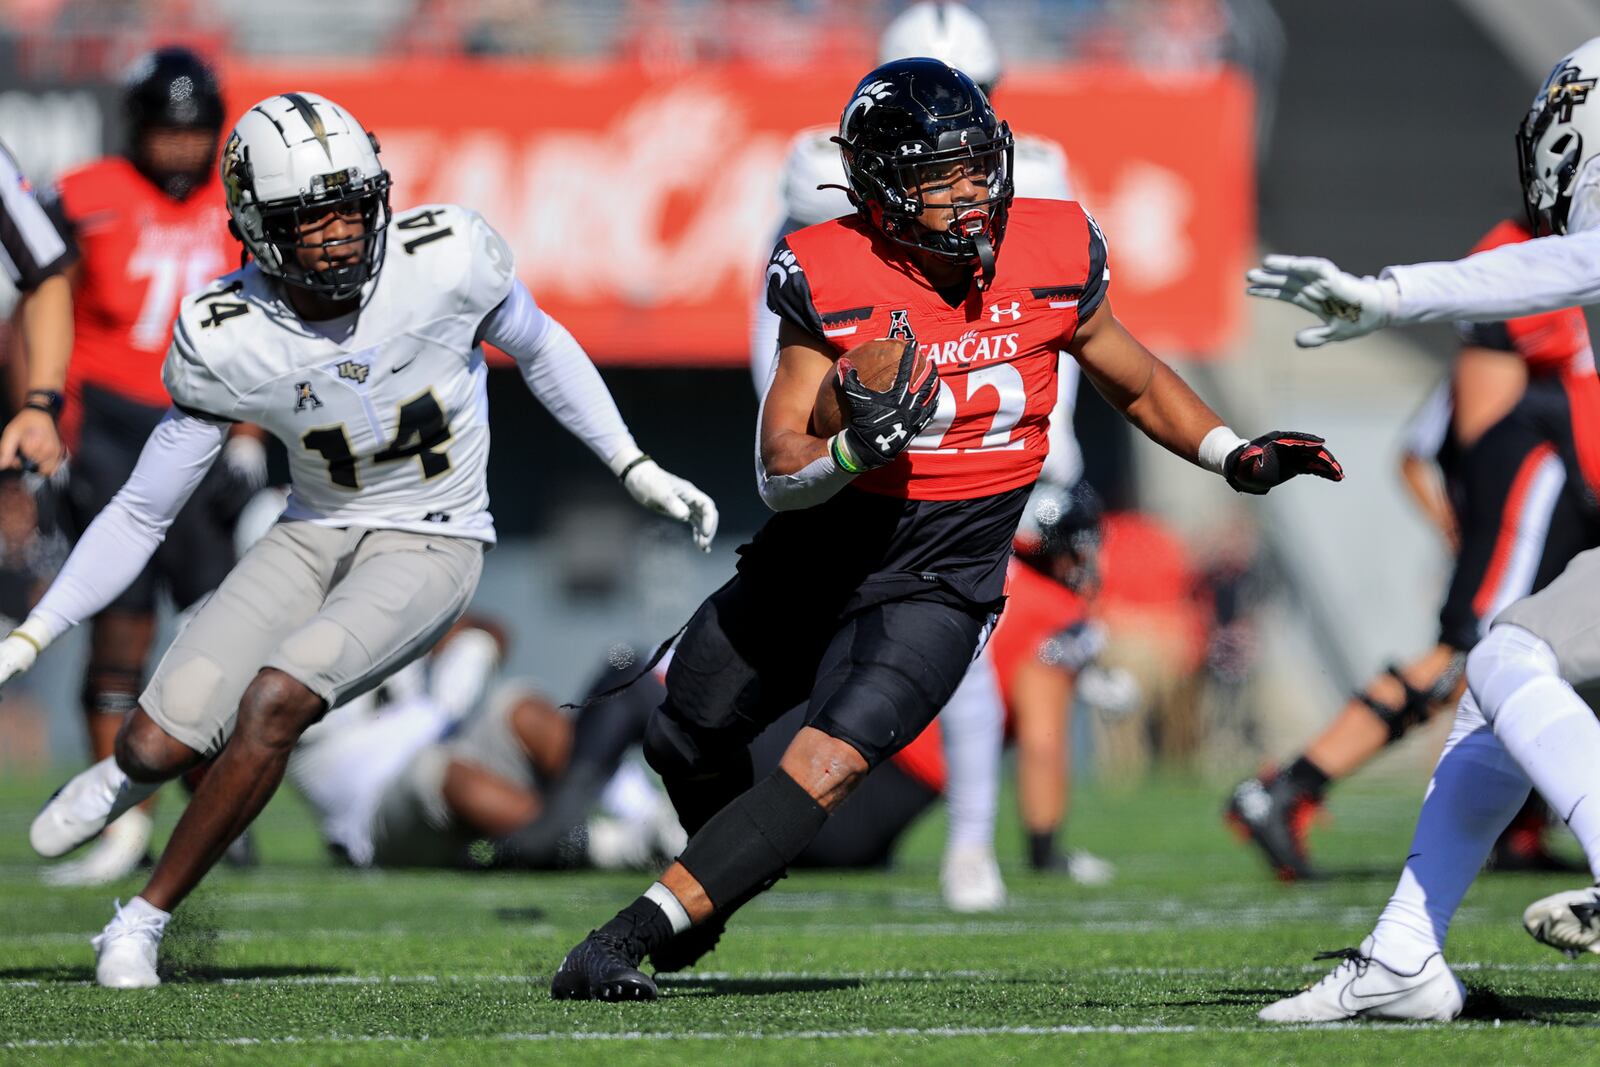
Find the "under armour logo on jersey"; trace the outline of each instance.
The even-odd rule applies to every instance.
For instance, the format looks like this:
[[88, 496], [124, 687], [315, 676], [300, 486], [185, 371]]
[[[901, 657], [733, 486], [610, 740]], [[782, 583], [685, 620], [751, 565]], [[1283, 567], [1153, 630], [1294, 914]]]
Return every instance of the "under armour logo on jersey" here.
[[892, 433], [885, 435], [878, 435], [874, 441], [881, 451], [887, 453], [892, 445], [906, 435], [903, 423], [895, 422]]
[[788, 276], [802, 272], [794, 253], [785, 246], [776, 251], [773, 256], [767, 272], [768, 277], [776, 277], [780, 286], [786, 283]]
[[316, 394], [310, 381], [295, 382], [296, 398], [294, 413], [300, 413], [308, 408], [317, 409], [322, 407], [323, 403]]
[[888, 328], [887, 338], [915, 341], [915, 335], [909, 323], [908, 310], [891, 310], [889, 330]]
[[337, 365], [336, 370], [340, 377], [361, 384], [366, 382], [370, 373], [370, 368], [368, 364], [350, 360], [345, 360]]
[[990, 321], [997, 324], [1003, 321], [1015, 321], [1021, 318], [1020, 302], [1012, 301], [1009, 305], [993, 304], [988, 307]]

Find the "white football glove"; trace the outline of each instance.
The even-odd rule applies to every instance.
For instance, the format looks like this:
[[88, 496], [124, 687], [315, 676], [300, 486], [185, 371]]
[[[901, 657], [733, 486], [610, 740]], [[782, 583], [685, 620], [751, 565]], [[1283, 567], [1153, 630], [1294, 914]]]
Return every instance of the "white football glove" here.
[[235, 433], [228, 438], [223, 450], [222, 457], [228, 472], [233, 478], [253, 492], [265, 486], [268, 478], [268, 453], [262, 442], [249, 434]]
[[1247, 295], [1287, 301], [1320, 317], [1325, 324], [1302, 329], [1295, 334], [1298, 347], [1316, 348], [1330, 341], [1340, 341], [1366, 335], [1391, 323], [1398, 303], [1398, 287], [1392, 280], [1353, 275], [1343, 271], [1330, 261], [1322, 258], [1268, 255], [1261, 266], [1247, 271]]
[[718, 511], [712, 499], [690, 482], [667, 472], [647, 456], [636, 452], [623, 463], [621, 455], [612, 461], [613, 468], [618, 470], [624, 487], [640, 504], [657, 513], [690, 525], [697, 548], [708, 552], [718, 525]]
[[30, 620], [20, 625], [0, 642], [0, 686], [4, 686], [9, 680], [31, 668], [40, 652], [49, 642], [49, 637], [37, 623]]

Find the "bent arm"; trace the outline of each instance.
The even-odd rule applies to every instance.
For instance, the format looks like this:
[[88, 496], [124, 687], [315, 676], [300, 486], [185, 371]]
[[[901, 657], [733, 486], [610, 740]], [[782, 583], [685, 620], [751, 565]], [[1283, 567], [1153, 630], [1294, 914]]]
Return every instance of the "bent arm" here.
[[229, 426], [171, 410], [152, 432], [129, 479], [87, 528], [60, 572], [30, 616], [29, 623], [41, 623], [44, 636], [51, 641], [76, 624], [100, 612], [128, 587], [144, 568], [164, 538], [169, 526], [206, 474], [221, 449]]
[[835, 363], [826, 344], [785, 319], [778, 330], [778, 360], [760, 410], [756, 462], [758, 490], [763, 500], [774, 512], [812, 507], [832, 497], [855, 477], [838, 463], [831, 452], [830, 441], [807, 432], [817, 393]]
[[517, 279], [505, 300], [485, 319], [481, 337], [502, 350], [515, 361], [529, 389], [567, 431], [579, 439], [616, 472], [641, 454], [609, 391], [588, 355], [567, 329], [540, 309], [525, 285]]
[[1085, 375], [1118, 411], [1152, 440], [1185, 459], [1218, 472], [1229, 451], [1244, 441], [1228, 431], [1226, 442], [1213, 438], [1202, 457], [1201, 446], [1215, 430], [1224, 429], [1221, 419], [1175, 372], [1134, 338], [1114, 316], [1108, 299], [1087, 322], [1080, 324], [1067, 349], [1080, 363]]
[[1448, 320], [1493, 321], [1600, 302], [1600, 228], [1572, 234], [1548, 236], [1493, 248], [1459, 260], [1386, 267], [1381, 275], [1398, 286], [1398, 300], [1393, 320], [1397, 325]]

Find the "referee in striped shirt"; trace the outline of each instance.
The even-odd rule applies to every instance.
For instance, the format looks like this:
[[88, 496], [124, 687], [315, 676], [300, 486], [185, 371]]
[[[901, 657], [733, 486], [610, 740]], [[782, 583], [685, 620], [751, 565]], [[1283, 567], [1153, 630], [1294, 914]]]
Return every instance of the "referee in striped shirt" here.
[[64, 386], [73, 337], [70, 285], [63, 272], [76, 257], [76, 249], [63, 238], [41, 207], [11, 154], [0, 144], [0, 265], [21, 294], [16, 321], [20, 328], [26, 391], [19, 410], [0, 434], [0, 470], [21, 467], [52, 475], [65, 455], [55, 424], [64, 403]]

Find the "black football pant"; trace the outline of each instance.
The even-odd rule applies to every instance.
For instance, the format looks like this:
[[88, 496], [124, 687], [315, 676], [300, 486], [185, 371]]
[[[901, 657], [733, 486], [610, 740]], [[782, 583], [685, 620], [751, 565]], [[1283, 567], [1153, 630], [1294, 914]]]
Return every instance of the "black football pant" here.
[[683, 825], [691, 835], [755, 782], [750, 743], [789, 709], [803, 706], [803, 723], [851, 745], [875, 768], [915, 738], [942, 708], [961, 681], [992, 619], [978, 609], [931, 599], [907, 599], [871, 604], [841, 618], [828, 608], [772, 599], [749, 578], [740, 575], [707, 599], [690, 622], [668, 668], [666, 698], [648, 725], [644, 751], [651, 766], [661, 775]]

